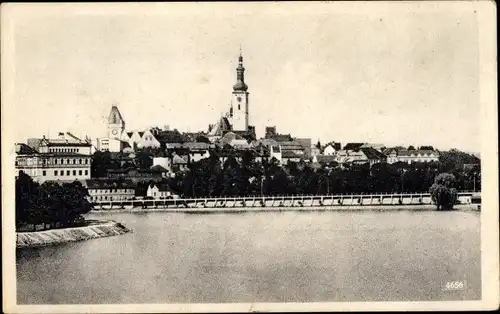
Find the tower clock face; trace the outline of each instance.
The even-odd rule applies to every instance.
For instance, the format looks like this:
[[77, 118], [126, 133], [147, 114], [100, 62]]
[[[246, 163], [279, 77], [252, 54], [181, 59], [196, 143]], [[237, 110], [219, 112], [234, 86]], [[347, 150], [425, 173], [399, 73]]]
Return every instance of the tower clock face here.
[[112, 129], [112, 134], [115, 135], [117, 134], [117, 130], [115, 128], [113, 131]]
[[237, 97], [237, 101], [240, 102], [241, 102], [242, 98], [241, 97]]

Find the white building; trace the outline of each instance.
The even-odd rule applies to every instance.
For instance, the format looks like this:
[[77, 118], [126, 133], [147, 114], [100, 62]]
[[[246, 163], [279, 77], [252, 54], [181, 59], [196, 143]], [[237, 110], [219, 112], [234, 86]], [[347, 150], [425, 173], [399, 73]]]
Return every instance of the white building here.
[[440, 155], [438, 151], [434, 150], [412, 150], [391, 148], [384, 151], [387, 157], [387, 162], [389, 163], [404, 162], [410, 164], [416, 162], [438, 162]]
[[148, 186], [148, 189], [146, 195], [147, 197], [151, 197], [155, 199], [164, 199], [169, 197], [172, 196], [170, 189], [167, 184], [159, 183], [153, 183]]
[[91, 145], [90, 141], [79, 139], [70, 133], [60, 133], [57, 139], [49, 139], [43, 138], [36, 144], [37, 150], [25, 144], [16, 144], [16, 158], [15, 162], [16, 176], [21, 171], [31, 176], [33, 180], [41, 183], [47, 181], [69, 181], [90, 179], [91, 173]]
[[90, 202], [107, 201], [115, 201], [130, 200], [135, 197], [135, 184], [130, 180], [117, 181], [107, 180], [99, 180], [86, 180], [85, 185], [87, 188], [89, 194], [88, 199]]
[[230, 120], [232, 127], [232, 131], [248, 131], [249, 121], [249, 98], [248, 87], [244, 81], [244, 73], [245, 69], [243, 66], [243, 58], [240, 52], [238, 67], [236, 68], [237, 74], [237, 83], [233, 86], [232, 99], [230, 113]]

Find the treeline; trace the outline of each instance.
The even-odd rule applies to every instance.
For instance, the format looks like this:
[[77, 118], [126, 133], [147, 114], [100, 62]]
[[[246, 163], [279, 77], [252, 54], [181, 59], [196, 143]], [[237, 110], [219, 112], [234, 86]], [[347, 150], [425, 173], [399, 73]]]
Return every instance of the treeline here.
[[[281, 168], [276, 160], [256, 162], [250, 153], [244, 153], [241, 160], [230, 157], [223, 164], [215, 156], [190, 164], [188, 171], [177, 173], [175, 178], [166, 180], [173, 191], [188, 197], [264, 195], [303, 194], [376, 193], [382, 192], [393, 193], [403, 192], [408, 193], [428, 192], [438, 173], [449, 173], [455, 176], [454, 186], [458, 191], [471, 190], [480, 190], [481, 186], [480, 160], [475, 156], [456, 150], [441, 152], [439, 162], [423, 163], [412, 163], [376, 164], [371, 167], [367, 164], [361, 165], [341, 166], [334, 162], [320, 167], [305, 162], [291, 163]], [[115, 158], [108, 152], [95, 152], [91, 172], [93, 177], [105, 177], [108, 169], [126, 169], [130, 168], [145, 169], [151, 168], [153, 156], [160, 153], [162, 149], [137, 151], [133, 160], [124, 161]], [[143, 195], [147, 189], [147, 183], [137, 188], [143, 192], [136, 195]]]
[[306, 162], [291, 163], [283, 167], [279, 166], [277, 160], [258, 162], [249, 157], [244, 157], [239, 161], [233, 158], [228, 158], [223, 164], [216, 158], [211, 157], [191, 164], [188, 171], [180, 174], [168, 181], [172, 190], [187, 197], [243, 196], [252, 195], [330, 194], [369, 193], [428, 193], [438, 174], [443, 173], [452, 173], [455, 179], [453, 185], [458, 191], [471, 190], [480, 190], [481, 186], [480, 164], [470, 164], [451, 152], [443, 155], [441, 162], [421, 163], [397, 163], [391, 164], [383, 163], [375, 164], [371, 167], [367, 164], [341, 167], [335, 163], [318, 167]]
[[45, 182], [41, 184], [33, 181], [31, 177], [21, 171], [15, 182], [16, 204], [16, 227], [19, 228], [26, 225], [48, 224], [51, 228], [71, 226], [81, 222], [83, 214], [87, 213], [91, 210], [91, 206], [87, 199], [88, 193], [87, 189], [78, 181], [60, 184], [56, 182]]

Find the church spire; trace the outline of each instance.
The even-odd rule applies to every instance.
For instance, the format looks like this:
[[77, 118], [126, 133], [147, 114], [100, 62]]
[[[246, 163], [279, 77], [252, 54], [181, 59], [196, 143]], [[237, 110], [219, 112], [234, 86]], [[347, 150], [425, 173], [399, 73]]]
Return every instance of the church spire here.
[[244, 81], [244, 73], [245, 69], [243, 65], [243, 58], [241, 50], [241, 44], [240, 46], [240, 54], [238, 60], [238, 67], [236, 68], [237, 74], [237, 81], [233, 88], [234, 91], [246, 91], [248, 88]]

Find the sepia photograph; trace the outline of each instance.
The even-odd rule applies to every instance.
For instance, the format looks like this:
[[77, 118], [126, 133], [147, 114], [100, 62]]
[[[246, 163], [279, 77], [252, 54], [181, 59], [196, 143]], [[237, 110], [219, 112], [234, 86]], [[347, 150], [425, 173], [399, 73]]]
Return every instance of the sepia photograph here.
[[83, 3], [3, 4], [1, 8], [2, 120], [2, 229], [4, 313], [234, 312], [393, 310], [491, 310], [499, 307], [498, 154], [496, 43], [496, 5], [488, 1], [358, 2]]

